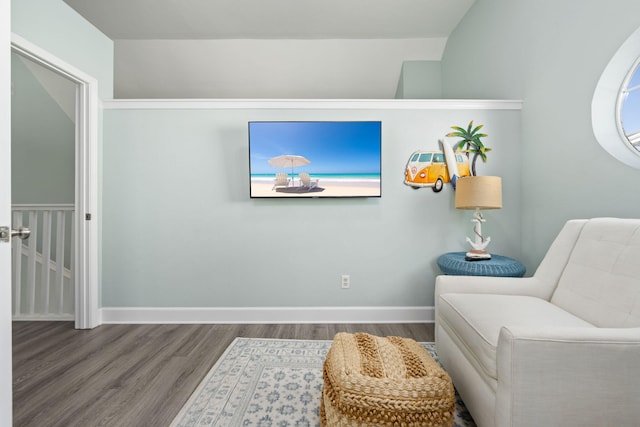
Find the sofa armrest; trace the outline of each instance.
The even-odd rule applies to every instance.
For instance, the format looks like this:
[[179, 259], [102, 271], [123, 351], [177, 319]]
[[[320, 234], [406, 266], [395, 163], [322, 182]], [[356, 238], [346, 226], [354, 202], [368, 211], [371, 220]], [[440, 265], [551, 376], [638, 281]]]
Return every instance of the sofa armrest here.
[[611, 329], [601, 328], [555, 328], [535, 329], [520, 327], [503, 327], [500, 333], [497, 351], [497, 366], [498, 386], [496, 398], [496, 418], [498, 426], [583, 425], [635, 425], [640, 417], [640, 407], [635, 403], [640, 392], [638, 377], [640, 370], [640, 328]]
[[436, 277], [435, 288], [435, 304], [437, 305], [438, 298], [441, 294], [450, 293], [478, 293], [493, 294], [524, 295], [537, 297], [549, 300], [554, 289], [535, 277], [520, 278], [504, 277], [470, 276], [440, 275]]

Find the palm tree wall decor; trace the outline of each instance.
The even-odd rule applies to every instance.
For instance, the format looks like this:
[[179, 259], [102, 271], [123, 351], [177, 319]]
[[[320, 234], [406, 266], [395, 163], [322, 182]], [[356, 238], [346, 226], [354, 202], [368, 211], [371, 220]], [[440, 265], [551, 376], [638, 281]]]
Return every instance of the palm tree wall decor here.
[[487, 158], [486, 153], [491, 150], [491, 148], [485, 147], [481, 139], [489, 135], [480, 132], [484, 125], [479, 125], [474, 128], [473, 121], [472, 119], [466, 129], [458, 126], [451, 126], [454, 131], [447, 134], [446, 137], [459, 137], [463, 139], [456, 144], [456, 150], [464, 150], [467, 154], [474, 153], [471, 166], [471, 175], [476, 177], [476, 161], [479, 156], [485, 163]]

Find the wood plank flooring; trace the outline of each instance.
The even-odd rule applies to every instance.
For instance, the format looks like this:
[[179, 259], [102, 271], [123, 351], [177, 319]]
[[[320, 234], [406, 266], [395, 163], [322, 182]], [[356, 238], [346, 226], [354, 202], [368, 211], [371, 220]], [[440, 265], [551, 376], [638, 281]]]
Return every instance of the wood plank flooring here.
[[434, 341], [434, 324], [314, 324], [158, 325], [104, 325], [92, 330], [74, 330], [72, 322], [13, 322], [13, 411], [14, 426], [79, 427], [109, 426], [119, 427], [168, 426], [194, 390], [229, 344], [237, 337], [329, 340], [338, 332], [366, 332], [381, 336], [398, 335], [426, 342]]

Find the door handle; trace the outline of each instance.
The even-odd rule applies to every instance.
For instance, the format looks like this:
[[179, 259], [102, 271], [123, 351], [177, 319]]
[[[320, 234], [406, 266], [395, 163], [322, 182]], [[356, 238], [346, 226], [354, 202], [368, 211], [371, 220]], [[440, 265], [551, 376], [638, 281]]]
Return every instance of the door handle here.
[[25, 227], [20, 227], [16, 230], [6, 226], [2, 226], [0, 229], [0, 241], [10, 242], [11, 237], [17, 237], [23, 240], [29, 238], [31, 232], [29, 228]]
[[13, 229], [11, 231], [11, 237], [17, 237], [23, 240], [28, 239], [30, 235], [31, 232], [29, 228], [25, 227], [19, 227], [17, 230]]

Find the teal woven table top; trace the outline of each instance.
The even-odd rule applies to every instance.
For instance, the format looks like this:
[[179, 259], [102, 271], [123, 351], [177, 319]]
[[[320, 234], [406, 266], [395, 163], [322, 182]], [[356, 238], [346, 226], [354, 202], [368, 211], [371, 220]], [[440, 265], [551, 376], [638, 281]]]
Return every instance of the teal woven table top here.
[[520, 277], [524, 276], [526, 269], [524, 265], [516, 260], [508, 257], [492, 254], [491, 260], [465, 261], [465, 252], [450, 252], [442, 255], [437, 259], [437, 264], [444, 274], [451, 275], [485, 276], [506, 277]]

